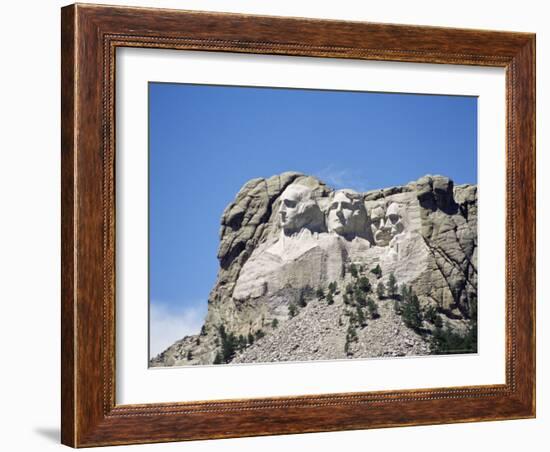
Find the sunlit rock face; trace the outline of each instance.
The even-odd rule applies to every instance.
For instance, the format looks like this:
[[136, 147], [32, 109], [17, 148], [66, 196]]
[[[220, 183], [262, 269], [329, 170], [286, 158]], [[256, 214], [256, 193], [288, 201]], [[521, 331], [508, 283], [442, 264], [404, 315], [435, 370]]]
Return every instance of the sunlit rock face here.
[[329, 196], [326, 211], [326, 219], [327, 229], [329, 233], [333, 233], [345, 238], [350, 239], [357, 237], [370, 238], [368, 227], [368, 216], [362, 195], [352, 190], [345, 189], [335, 191]]
[[[267, 179], [257, 178], [246, 183], [222, 215], [218, 256], [220, 266], [216, 282], [210, 293], [208, 312], [202, 336], [184, 338], [154, 360], [152, 365], [211, 364], [219, 350], [218, 325], [238, 336], [247, 336], [258, 331], [268, 331], [275, 320], [282, 327], [289, 319], [289, 306], [305, 298], [314, 298], [317, 288], [325, 288], [334, 281], [341, 289], [349, 282], [349, 266], [353, 264], [363, 269], [374, 282], [386, 284], [390, 274], [394, 274], [399, 284], [410, 285], [418, 295], [423, 306], [432, 305], [447, 315], [450, 322], [459, 322], [468, 312], [470, 302], [477, 296], [477, 187], [473, 185], [455, 186], [451, 179], [441, 176], [425, 176], [404, 185], [359, 193], [349, 189], [333, 190], [317, 178], [298, 173], [284, 173]], [[336, 335], [327, 340], [336, 347], [325, 356], [338, 356], [340, 336]], [[379, 281], [368, 271], [379, 265], [383, 276]], [[190, 363], [182, 356], [190, 351], [193, 358]], [[378, 356], [366, 349], [364, 356]], [[284, 359], [296, 358], [292, 353]], [[333, 318], [334, 322], [341, 322], [341, 318]]]
[[278, 212], [279, 224], [285, 235], [289, 236], [304, 230], [320, 232], [325, 230], [324, 220], [324, 216], [317, 203], [313, 198], [313, 190], [305, 185], [299, 184], [291, 184], [284, 190], [279, 199], [279, 208]]

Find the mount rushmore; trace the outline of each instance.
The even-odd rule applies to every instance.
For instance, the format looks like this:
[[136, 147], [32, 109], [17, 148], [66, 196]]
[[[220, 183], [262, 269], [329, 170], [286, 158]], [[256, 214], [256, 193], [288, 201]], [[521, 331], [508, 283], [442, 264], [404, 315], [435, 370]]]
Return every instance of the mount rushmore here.
[[207, 315], [201, 333], [183, 338], [149, 361], [151, 366], [169, 366], [232, 363], [296, 361], [476, 352], [477, 346], [477, 185], [455, 185], [448, 177], [427, 175], [405, 185], [359, 193], [348, 189], [332, 190], [318, 178], [294, 172], [269, 177], [253, 179], [246, 183], [222, 214], [218, 255], [220, 265], [216, 283], [209, 294]]

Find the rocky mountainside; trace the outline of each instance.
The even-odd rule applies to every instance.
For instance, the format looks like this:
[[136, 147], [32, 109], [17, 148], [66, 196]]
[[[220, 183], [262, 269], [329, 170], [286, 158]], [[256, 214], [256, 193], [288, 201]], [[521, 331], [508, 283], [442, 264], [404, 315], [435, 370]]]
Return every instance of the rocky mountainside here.
[[217, 281], [210, 294], [207, 318], [199, 335], [185, 337], [151, 360], [151, 366], [161, 366], [356, 358], [475, 351], [477, 326], [477, 187], [473, 185], [455, 185], [448, 177], [426, 176], [405, 185], [360, 193], [349, 190], [332, 190], [317, 178], [297, 173], [284, 173], [267, 179], [254, 179], [245, 184], [222, 215], [218, 256], [220, 264]]

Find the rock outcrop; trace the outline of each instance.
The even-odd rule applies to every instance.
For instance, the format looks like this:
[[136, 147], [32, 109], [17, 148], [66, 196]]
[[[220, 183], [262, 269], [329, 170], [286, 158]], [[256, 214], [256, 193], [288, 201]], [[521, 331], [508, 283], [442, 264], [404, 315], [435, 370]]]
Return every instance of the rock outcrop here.
[[[444, 322], [448, 330], [460, 335], [465, 332], [476, 314], [477, 292], [477, 190], [475, 185], [454, 185], [451, 179], [441, 176], [425, 176], [406, 185], [361, 193], [350, 190], [332, 190], [316, 178], [297, 173], [284, 173], [267, 179], [254, 179], [245, 184], [222, 215], [218, 256], [220, 267], [216, 283], [209, 296], [207, 316], [200, 335], [185, 337], [151, 360], [151, 366], [282, 361], [430, 354], [434, 352], [430, 334]], [[415, 326], [403, 316], [401, 304], [414, 292], [421, 313]], [[392, 278], [400, 288], [393, 292]]]

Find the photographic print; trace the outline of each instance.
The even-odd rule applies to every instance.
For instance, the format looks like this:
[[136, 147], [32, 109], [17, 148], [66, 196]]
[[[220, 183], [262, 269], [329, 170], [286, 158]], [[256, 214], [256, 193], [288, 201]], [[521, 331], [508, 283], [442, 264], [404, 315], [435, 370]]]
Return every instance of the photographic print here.
[[477, 97], [260, 87], [204, 85], [149, 82], [149, 366], [154, 367], [249, 364], [477, 353]]

